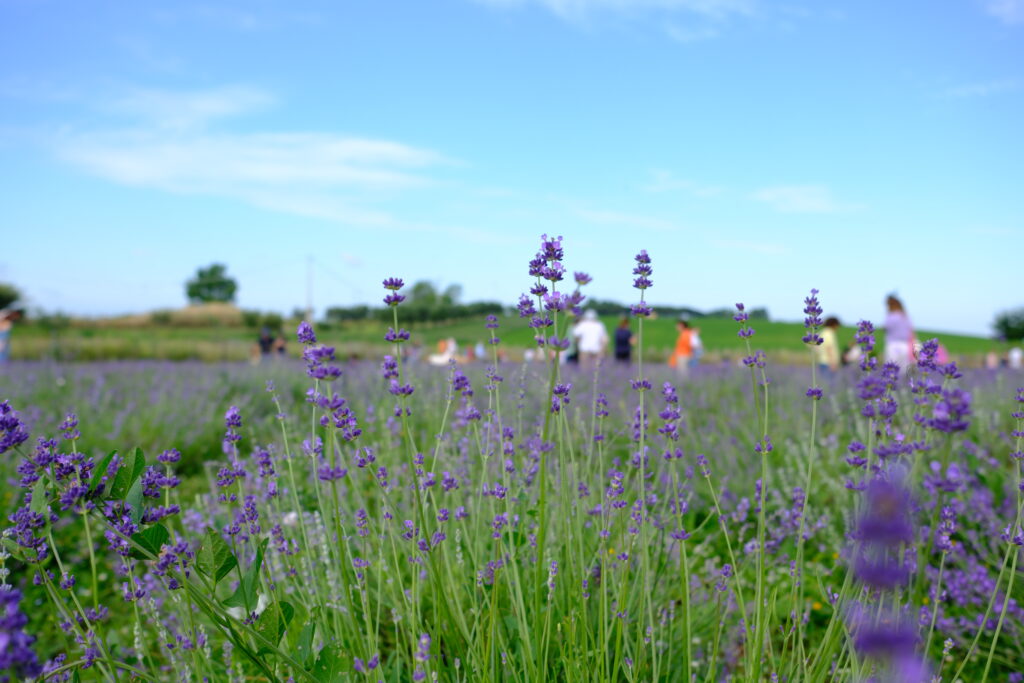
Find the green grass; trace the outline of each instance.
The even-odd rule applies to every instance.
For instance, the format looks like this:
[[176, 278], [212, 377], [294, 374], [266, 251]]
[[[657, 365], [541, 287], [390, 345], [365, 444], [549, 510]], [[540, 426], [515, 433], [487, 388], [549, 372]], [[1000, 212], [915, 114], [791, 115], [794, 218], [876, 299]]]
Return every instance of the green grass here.
[[[98, 326], [78, 326], [66, 328], [56, 333], [31, 323], [17, 327], [12, 338], [12, 358], [27, 360], [54, 358], [79, 361], [141, 359], [223, 361], [241, 361], [249, 358], [256, 339], [256, 331], [238, 327], [149, 327], [129, 329]], [[318, 327], [322, 341], [337, 346], [340, 356], [378, 357], [388, 347], [381, 339], [387, 326], [375, 321], [349, 323], [331, 328]], [[778, 362], [802, 362], [805, 357], [800, 339], [804, 333], [801, 323], [752, 321], [757, 333], [753, 340], [755, 347], [777, 355]], [[429, 353], [441, 339], [454, 337], [462, 350], [487, 338], [482, 320], [464, 320], [445, 323], [410, 326], [414, 341], [420, 341]], [[741, 340], [736, 337], [737, 324], [730, 319], [706, 318], [694, 322], [699, 329], [709, 360], [737, 357], [742, 351]], [[951, 353], [970, 364], [993, 347], [993, 342], [986, 338], [918, 330], [920, 340], [938, 337]], [[645, 351], [652, 360], [665, 359], [675, 342], [675, 319], [650, 320], [645, 327]], [[532, 333], [525, 320], [515, 317], [503, 317], [498, 334], [513, 357], [532, 344]], [[854, 327], [844, 327], [839, 330], [840, 345], [844, 347], [853, 339]], [[291, 333], [293, 325], [288, 324], [287, 333], [290, 355], [297, 355], [300, 350]], [[620, 319], [606, 316], [603, 321], [611, 334]]]

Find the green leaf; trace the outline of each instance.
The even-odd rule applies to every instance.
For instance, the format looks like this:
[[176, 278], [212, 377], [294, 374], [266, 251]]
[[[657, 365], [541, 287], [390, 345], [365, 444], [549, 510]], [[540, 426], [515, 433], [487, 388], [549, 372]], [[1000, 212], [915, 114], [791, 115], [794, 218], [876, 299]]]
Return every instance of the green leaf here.
[[311, 620], [299, 631], [297, 639], [290, 649], [293, 656], [300, 665], [306, 667], [311, 657], [313, 650], [313, 644], [316, 628], [316, 620]]
[[45, 480], [41, 477], [35, 484], [32, 490], [32, 499], [30, 509], [33, 513], [39, 514], [45, 512], [47, 505], [46, 488], [47, 488]]
[[25, 557], [25, 549], [10, 538], [3, 538], [2, 543], [6, 551], [17, 560], [24, 561]]
[[[271, 602], [258, 617], [254, 625], [254, 630], [264, 638], [276, 646], [284, 629], [283, 616], [277, 602]], [[264, 646], [260, 648], [257, 654], [269, 652], [272, 651]]]
[[[286, 632], [285, 641], [288, 652], [293, 652], [296, 648], [301, 632], [300, 626], [306, 624], [309, 620], [309, 612], [299, 602], [293, 606], [291, 603], [282, 603], [282, 608], [285, 612], [292, 609], [292, 615], [289, 619], [289, 627]], [[287, 608], [283, 607], [287, 604]]]
[[283, 631], [292, 621], [295, 615], [295, 609], [290, 603], [283, 601], [279, 603], [283, 620], [282, 625], [282, 633], [278, 636], [283, 635]]
[[134, 482], [125, 497], [124, 502], [130, 505], [129, 513], [132, 521], [137, 525], [140, 523], [143, 513], [143, 486], [141, 478]]
[[141, 474], [145, 466], [145, 457], [143, 451], [138, 448], [133, 448], [123, 462], [117, 472], [111, 485], [110, 494], [109, 498], [117, 500], [123, 499], [131, 487]]
[[[294, 616], [294, 609], [290, 603], [284, 602], [271, 602], [268, 606], [259, 616], [254, 627], [258, 633], [276, 646], [278, 645], [288, 625]], [[264, 646], [259, 649], [257, 654], [274, 653], [270, 648]]]
[[228, 607], [243, 607], [246, 613], [252, 612], [257, 603], [256, 588], [258, 584], [259, 574], [263, 559], [263, 553], [267, 543], [265, 538], [257, 548], [256, 557], [243, 576], [242, 580], [233, 594], [222, 603]]
[[[89, 491], [90, 495], [95, 493], [112, 460], [118, 451], [114, 450], [109, 453], [99, 462], [94, 471], [91, 481], [90, 482]], [[109, 485], [106, 492], [109, 493]]]
[[215, 585], [234, 569], [238, 563], [228, 546], [217, 531], [212, 529], [207, 531], [204, 541], [196, 556], [196, 569], [206, 576], [212, 578]]
[[323, 646], [318, 656], [311, 672], [312, 676], [321, 683], [333, 683], [342, 680], [341, 671], [341, 659], [336, 651], [330, 644]]
[[[140, 532], [135, 533], [131, 536], [131, 540], [153, 555], [159, 555], [162, 546], [167, 543], [170, 537], [169, 532], [166, 527], [159, 523], [157, 523]], [[145, 555], [137, 549], [133, 548], [131, 553], [133, 557], [145, 559]]]

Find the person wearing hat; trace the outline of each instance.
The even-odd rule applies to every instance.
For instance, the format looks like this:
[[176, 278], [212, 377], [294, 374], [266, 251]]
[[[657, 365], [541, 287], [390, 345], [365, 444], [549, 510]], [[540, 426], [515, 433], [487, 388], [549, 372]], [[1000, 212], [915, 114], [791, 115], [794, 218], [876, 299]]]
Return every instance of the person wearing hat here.
[[572, 333], [576, 341], [579, 357], [580, 367], [585, 370], [593, 370], [605, 353], [609, 339], [607, 331], [604, 325], [598, 318], [596, 311], [588, 308], [584, 313], [582, 319], [573, 329]]

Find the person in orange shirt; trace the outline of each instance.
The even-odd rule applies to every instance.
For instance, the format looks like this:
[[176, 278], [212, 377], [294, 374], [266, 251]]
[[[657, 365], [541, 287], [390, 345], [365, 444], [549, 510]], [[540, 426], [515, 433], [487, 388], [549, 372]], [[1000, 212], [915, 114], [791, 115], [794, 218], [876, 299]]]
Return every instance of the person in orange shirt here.
[[674, 368], [679, 379], [682, 380], [688, 378], [694, 351], [694, 330], [685, 319], [680, 319], [677, 323], [677, 329], [679, 333], [676, 342], [674, 350], [669, 359], [669, 365]]

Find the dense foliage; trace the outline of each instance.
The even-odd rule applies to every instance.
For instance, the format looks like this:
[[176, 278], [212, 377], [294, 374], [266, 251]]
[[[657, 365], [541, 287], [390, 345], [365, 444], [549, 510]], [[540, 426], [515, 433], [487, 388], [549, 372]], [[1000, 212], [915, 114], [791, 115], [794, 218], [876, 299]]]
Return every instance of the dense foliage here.
[[996, 318], [994, 325], [998, 336], [1008, 341], [1019, 341], [1024, 340], [1024, 308], [1020, 308], [1014, 310], [1006, 311], [999, 314]]
[[[394, 352], [377, 364], [340, 365], [309, 325], [299, 325], [302, 366], [19, 366], [0, 385], [13, 400], [0, 406], [0, 448], [11, 487], [3, 503], [11, 518], [3, 543], [4, 650], [0, 664], [13, 677], [169, 680], [572, 680], [576, 681], [721, 680], [1016, 680], [1024, 662], [1024, 579], [1020, 571], [1024, 394], [1021, 376], [980, 372], [963, 378], [955, 365], [936, 363], [936, 344], [926, 343], [911, 368], [879, 363], [867, 353], [860, 367], [821, 377], [808, 350], [808, 369], [776, 368], [762, 351], [742, 305], [735, 312], [736, 331], [748, 350], [741, 365], [699, 367], [682, 382], [661, 365], [605, 363], [595, 373], [557, 364], [499, 364], [497, 321], [487, 320], [491, 363], [437, 368], [402, 364], [402, 281], [385, 280]], [[585, 273], [566, 291], [561, 243], [547, 238], [530, 266], [534, 289], [518, 306], [545, 351], [565, 347], [565, 311], [581, 304]], [[652, 260], [642, 251], [634, 265], [637, 317], [647, 316]], [[814, 291], [805, 301], [804, 345], [820, 341], [821, 307]], [[857, 339], [867, 352], [875, 345], [872, 326], [863, 322]]]
[[185, 283], [187, 300], [192, 303], [234, 302], [238, 287], [236, 280], [227, 274], [226, 266], [222, 264], [212, 264], [207, 267], [198, 269], [196, 275]]

